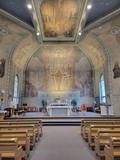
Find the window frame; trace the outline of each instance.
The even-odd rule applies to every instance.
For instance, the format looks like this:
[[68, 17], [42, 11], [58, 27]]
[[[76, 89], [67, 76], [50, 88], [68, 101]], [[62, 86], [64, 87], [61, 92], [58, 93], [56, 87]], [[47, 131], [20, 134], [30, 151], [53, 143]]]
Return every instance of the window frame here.
[[16, 105], [20, 104], [19, 103], [19, 77], [16, 73], [14, 80], [14, 84], [13, 97], [13, 103]]
[[106, 95], [105, 84], [104, 77], [103, 73], [100, 77], [99, 84], [99, 90], [100, 100], [100, 104], [106, 103]]

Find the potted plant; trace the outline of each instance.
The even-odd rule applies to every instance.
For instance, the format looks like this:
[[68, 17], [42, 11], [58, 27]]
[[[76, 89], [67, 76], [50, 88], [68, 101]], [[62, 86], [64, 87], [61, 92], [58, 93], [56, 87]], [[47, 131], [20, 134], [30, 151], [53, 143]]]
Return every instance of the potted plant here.
[[77, 106], [77, 103], [75, 99], [74, 98], [71, 102], [71, 104], [73, 107], [72, 111], [75, 112], [77, 111], [76, 104]]
[[47, 105], [47, 101], [43, 99], [42, 102], [42, 108], [43, 112], [46, 112], [47, 111], [46, 107]]

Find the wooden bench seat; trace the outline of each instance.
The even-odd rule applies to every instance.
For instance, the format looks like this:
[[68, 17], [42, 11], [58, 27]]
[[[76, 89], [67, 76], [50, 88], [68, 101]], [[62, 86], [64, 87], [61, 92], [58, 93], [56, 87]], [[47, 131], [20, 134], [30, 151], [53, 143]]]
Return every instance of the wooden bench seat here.
[[111, 121], [107, 120], [109, 121], [105, 120], [107, 121], [95, 121], [89, 122], [91, 121], [86, 121], [84, 124], [84, 126], [82, 126], [81, 131], [82, 133], [81, 134], [86, 141], [88, 141], [88, 134], [89, 126], [92, 125], [116, 125], [116, 124], [120, 125], [120, 120], [116, 121]]
[[120, 121], [120, 117], [119, 119], [117, 118], [118, 119], [111, 118], [113, 119], [109, 118], [100, 119], [98, 118], [94, 118], [90, 119], [82, 119], [81, 122], [81, 128], [87, 123], [91, 123], [91, 124], [95, 122], [99, 122], [97, 123], [101, 122], [114, 121]]
[[39, 128], [39, 132], [41, 133], [39, 133], [41, 137], [43, 135], [42, 126], [42, 121], [37, 119], [23, 119], [17, 118], [19, 119], [7, 119], [3, 121], [0, 121], [1, 122], [9, 122], [14, 123], [12, 122], [16, 123], [19, 122], [17, 123], [26, 124], [34, 124]]
[[92, 122], [94, 123], [89, 123], [84, 126], [82, 130], [83, 134], [82, 132], [83, 137], [87, 142], [88, 140], [88, 134], [90, 125], [116, 125], [116, 124], [120, 125], [120, 121], [116, 122], [112, 122], [114, 123], [107, 121], [105, 122], [100, 122], [98, 123], [94, 122], [96, 123]]
[[30, 152], [30, 138], [28, 136], [27, 130], [10, 130], [12, 131], [8, 130], [10, 131], [4, 130], [0, 130], [0, 137], [5, 138], [17, 138], [18, 140], [18, 145], [22, 146], [23, 150], [24, 150], [24, 154], [23, 157], [27, 160], [29, 156]]
[[104, 148], [106, 144], [107, 146], [110, 142], [110, 137], [119, 137], [120, 139], [120, 129], [119, 129], [113, 128], [115, 129], [110, 130], [112, 129], [104, 130], [99, 130], [96, 137], [95, 138], [95, 149], [96, 155], [100, 157], [104, 157], [105, 156], [104, 152]]
[[42, 134], [42, 130], [38, 122], [27, 122], [13, 121], [0, 121], [0, 125], [34, 125], [35, 127], [36, 136], [36, 140], [37, 142]]
[[88, 131], [88, 143], [90, 147], [94, 149], [95, 145], [95, 136], [97, 136], [97, 133], [99, 129], [104, 130], [111, 129], [112, 130], [113, 129], [114, 130], [119, 128], [120, 130], [120, 125], [111, 125], [107, 124], [109, 125], [90, 125]]
[[110, 144], [105, 146], [105, 160], [116, 160], [114, 159], [119, 160], [120, 158], [120, 136], [119, 138], [117, 137], [110, 137]]
[[17, 138], [1, 138], [0, 136], [0, 157], [3, 158], [14, 158], [16, 160], [22, 160], [22, 147], [18, 145], [18, 143]]
[[19, 121], [23, 122], [21, 121], [32, 122], [39, 122], [42, 127], [42, 120], [37, 118], [32, 119], [34, 118], [8, 118], [6, 119], [4, 120], [7, 121]]
[[6, 130], [5, 129], [9, 131], [9, 130], [16, 129], [16, 130], [27, 129], [28, 135], [30, 138], [30, 144], [31, 148], [33, 148], [35, 144], [36, 140], [36, 136], [35, 127], [34, 125], [8, 125], [4, 124], [6, 125], [0, 125], [0, 130], [4, 130], [2, 129]]

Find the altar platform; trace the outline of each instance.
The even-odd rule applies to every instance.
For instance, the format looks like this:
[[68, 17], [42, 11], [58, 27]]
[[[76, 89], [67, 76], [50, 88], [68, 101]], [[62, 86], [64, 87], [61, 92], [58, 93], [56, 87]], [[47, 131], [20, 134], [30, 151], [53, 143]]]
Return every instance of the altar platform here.
[[62, 118], [63, 119], [74, 119], [78, 118], [93, 117], [100, 117], [102, 116], [98, 113], [94, 112], [70, 112], [70, 115], [68, 116], [62, 116], [58, 114], [55, 116], [56, 115], [51, 116], [47, 114], [49, 113], [37, 112], [28, 112], [24, 113], [24, 115], [16, 115], [12, 116], [12, 118], [16, 117], [27, 118], [31, 117], [34, 118], [49, 119], [55, 119], [53, 118], [57, 119], [61, 118], [60, 119]]
[[28, 112], [23, 115], [17, 115], [7, 118], [10, 119], [18, 119], [20, 118], [31, 119], [35, 120], [34, 119], [42, 120], [43, 124], [43, 126], [80, 126], [82, 118], [83, 119], [93, 119], [97, 118], [101, 119], [112, 118], [110, 119], [114, 118], [115, 119], [120, 118], [120, 116], [115, 116], [111, 115], [107, 116], [108, 115], [104, 116], [94, 112], [85, 112], [87, 113], [79, 112], [72, 112], [70, 116], [62, 116], [64, 117], [56, 116], [52, 116], [52, 117], [45, 114], [41, 112]]

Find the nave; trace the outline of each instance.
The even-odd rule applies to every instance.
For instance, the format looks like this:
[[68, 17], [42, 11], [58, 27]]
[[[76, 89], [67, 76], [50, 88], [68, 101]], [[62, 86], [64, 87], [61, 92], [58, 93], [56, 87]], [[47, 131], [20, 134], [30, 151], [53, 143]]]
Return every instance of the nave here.
[[30, 160], [70, 160], [87, 160], [89, 157], [89, 160], [96, 160], [96, 158], [95, 153], [91, 150], [89, 148], [87, 144], [82, 138], [80, 135], [80, 127], [78, 126], [44, 126], [43, 129], [43, 135], [41, 139], [36, 145], [32, 152], [30, 154]]
[[45, 123], [45, 121], [35, 118], [19, 118], [13, 119], [13, 118], [1, 120], [0, 123], [0, 160], [62, 160], [67, 160], [65, 159], [74, 160], [83, 160], [89, 158], [89, 160], [120, 160], [120, 117], [109, 117], [95, 118], [91, 118], [82, 119], [77, 125], [76, 123], [67, 125], [65, 122], [61, 123], [51, 124]]

